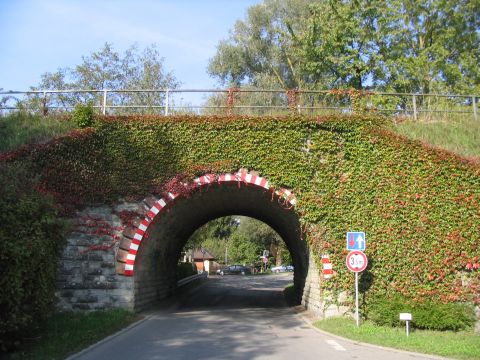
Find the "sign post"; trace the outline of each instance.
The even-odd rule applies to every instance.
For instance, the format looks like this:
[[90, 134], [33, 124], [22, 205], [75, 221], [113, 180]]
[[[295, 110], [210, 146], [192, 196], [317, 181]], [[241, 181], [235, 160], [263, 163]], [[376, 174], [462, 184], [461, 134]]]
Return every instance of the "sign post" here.
[[400, 313], [400, 320], [406, 322], [406, 335], [408, 338], [409, 334], [409, 322], [412, 321], [412, 314], [410, 313]]
[[349, 253], [346, 258], [346, 262], [347, 268], [351, 271], [355, 273], [355, 304], [356, 306], [355, 315], [357, 327], [359, 326], [359, 304], [358, 273], [364, 271], [368, 264], [368, 260], [366, 256], [362, 251], [358, 250], [354, 250]]

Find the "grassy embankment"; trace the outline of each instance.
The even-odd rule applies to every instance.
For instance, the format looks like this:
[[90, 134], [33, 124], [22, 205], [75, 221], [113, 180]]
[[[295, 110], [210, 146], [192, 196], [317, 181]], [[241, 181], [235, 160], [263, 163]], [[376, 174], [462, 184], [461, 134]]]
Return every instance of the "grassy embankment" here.
[[0, 117], [0, 152], [12, 150], [17, 148], [22, 145], [32, 143], [39, 143], [47, 141], [54, 137], [62, 135], [75, 128], [76, 126], [73, 122], [57, 117], [44, 117], [40, 115], [34, 115], [18, 112], [20, 113], [13, 113], [7, 116]]
[[439, 121], [417, 121], [419, 122], [408, 121], [400, 123], [393, 127], [395, 131], [410, 138], [418, 140], [437, 147], [451, 151], [468, 158], [480, 158], [480, 121], [475, 121], [472, 119], [459, 119], [451, 118], [451, 119]]
[[99, 311], [87, 313], [56, 313], [44, 323], [44, 327], [37, 332], [38, 335], [30, 339], [26, 339], [18, 351], [12, 353], [7, 357], [9, 360], [24, 359], [64, 359], [69, 355], [83, 349], [120, 330], [140, 318], [139, 316], [124, 310], [111, 310], [107, 311]]
[[[431, 145], [448, 150], [468, 158], [480, 157], [480, 121], [475, 121], [471, 119], [461, 119], [454, 118], [440, 121], [405, 121], [393, 126], [393, 130], [410, 138], [422, 141]], [[12, 150], [24, 144], [45, 142], [52, 138], [66, 133], [77, 126], [71, 121], [54, 117], [44, 117], [40, 115], [32, 115], [24, 113], [14, 113], [0, 118], [0, 152]]]
[[318, 328], [343, 337], [362, 342], [374, 344], [398, 349], [459, 359], [480, 359], [480, 335], [469, 332], [464, 332], [413, 330], [407, 338], [404, 328], [394, 328], [374, 325], [372, 322], [364, 322], [357, 328], [354, 320], [347, 318], [330, 318], [314, 323]]

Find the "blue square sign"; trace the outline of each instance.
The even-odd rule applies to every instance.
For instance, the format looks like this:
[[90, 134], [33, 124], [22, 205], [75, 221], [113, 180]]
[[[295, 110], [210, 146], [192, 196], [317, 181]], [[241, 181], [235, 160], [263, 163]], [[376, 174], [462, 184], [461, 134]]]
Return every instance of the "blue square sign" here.
[[361, 250], [361, 251], [365, 250], [366, 246], [366, 241], [365, 232], [347, 232], [346, 237], [347, 250]]

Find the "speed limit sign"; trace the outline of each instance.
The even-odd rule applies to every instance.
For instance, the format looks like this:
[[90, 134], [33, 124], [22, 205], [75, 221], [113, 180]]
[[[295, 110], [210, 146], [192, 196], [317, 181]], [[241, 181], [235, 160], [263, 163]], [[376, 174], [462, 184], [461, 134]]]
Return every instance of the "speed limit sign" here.
[[346, 260], [346, 264], [348, 269], [353, 272], [361, 272], [365, 270], [368, 264], [368, 260], [365, 254], [361, 251], [355, 250], [357, 251], [352, 251], [347, 255]]

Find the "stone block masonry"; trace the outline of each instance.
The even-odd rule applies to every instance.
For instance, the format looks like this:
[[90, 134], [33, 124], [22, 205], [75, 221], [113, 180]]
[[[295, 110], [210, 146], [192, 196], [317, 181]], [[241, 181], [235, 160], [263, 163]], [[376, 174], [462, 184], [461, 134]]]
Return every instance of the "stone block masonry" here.
[[134, 293], [133, 278], [118, 276], [116, 270], [116, 257], [124, 228], [128, 225], [122, 221], [122, 215], [127, 211], [140, 217], [144, 213], [143, 204], [131, 204], [123, 202], [115, 207], [104, 206], [96, 208], [88, 208], [76, 214], [71, 231], [67, 238], [67, 243], [64, 250], [58, 273], [56, 296], [58, 300], [57, 307], [62, 310], [94, 310], [116, 308], [134, 309]]

